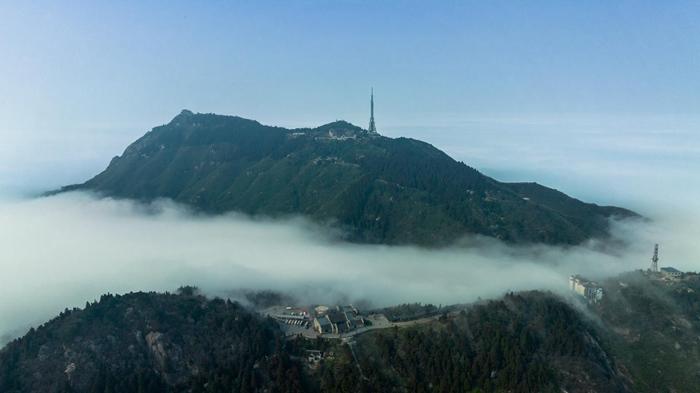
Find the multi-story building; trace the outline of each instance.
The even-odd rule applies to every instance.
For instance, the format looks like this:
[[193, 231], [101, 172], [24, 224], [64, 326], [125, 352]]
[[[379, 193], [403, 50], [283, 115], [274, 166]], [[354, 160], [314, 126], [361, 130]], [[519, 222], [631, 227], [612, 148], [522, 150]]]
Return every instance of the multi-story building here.
[[602, 300], [604, 294], [603, 289], [597, 282], [588, 280], [578, 275], [571, 275], [569, 281], [570, 289], [576, 293], [580, 295], [586, 299], [591, 303], [597, 303]]

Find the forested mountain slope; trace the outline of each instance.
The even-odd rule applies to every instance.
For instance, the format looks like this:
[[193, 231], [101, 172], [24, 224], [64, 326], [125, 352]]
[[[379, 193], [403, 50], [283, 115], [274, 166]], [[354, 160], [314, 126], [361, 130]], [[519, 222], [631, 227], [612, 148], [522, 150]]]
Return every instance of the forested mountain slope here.
[[[0, 391], [4, 393], [53, 392], [258, 392], [561, 392], [700, 392], [700, 275], [688, 274], [682, 280], [666, 281], [636, 272], [603, 282], [606, 294], [600, 304], [588, 305], [576, 297], [566, 300], [550, 293], [534, 292], [511, 293], [499, 299], [461, 307], [462, 311], [447, 313], [431, 322], [369, 332], [350, 340], [351, 346], [340, 340], [285, 340], [279, 325], [227, 300], [208, 299], [185, 290], [179, 294], [135, 293], [124, 295], [106, 295], [82, 309], [69, 310], [0, 350]], [[335, 354], [316, 367], [306, 363], [306, 349], [315, 349]]]
[[611, 353], [624, 367], [633, 383], [634, 391], [646, 393], [675, 392], [693, 393], [700, 392], [700, 275], [687, 272], [681, 280], [667, 280], [639, 272], [632, 272], [607, 280], [604, 284], [606, 294], [603, 302], [595, 308], [595, 312], [605, 323], [607, 340], [610, 344]]
[[[191, 294], [134, 293], [121, 296], [106, 295], [82, 310], [69, 310], [0, 350], [0, 389], [3, 393], [104, 392], [321, 392], [425, 392], [504, 391], [521, 392], [544, 391], [559, 392], [563, 386], [570, 392], [584, 392], [584, 387], [613, 392], [626, 391], [613, 361], [607, 358], [594, 329], [568, 306], [550, 295], [536, 293], [512, 294], [503, 299], [475, 306], [455, 317], [446, 318], [424, 327], [382, 331], [365, 335], [354, 346], [359, 356], [356, 364], [347, 346], [340, 341], [286, 341], [274, 321], [262, 319], [233, 302], [207, 299]], [[304, 350], [308, 345], [332, 347], [336, 354], [334, 360], [327, 360], [319, 371], [309, 368], [304, 360]], [[365, 372], [359, 373], [358, 363]]]
[[510, 242], [541, 242], [553, 244], [576, 244], [593, 237], [605, 237], [608, 232], [608, 219], [613, 216], [628, 217], [636, 215], [625, 209], [587, 204], [537, 184], [509, 184], [499, 182], [452, 158], [427, 143], [412, 139], [383, 137], [342, 121], [335, 122], [313, 129], [288, 129], [266, 126], [254, 121], [237, 117], [183, 112], [168, 124], [157, 127], [129, 146], [120, 157], [115, 157], [105, 171], [83, 184], [66, 187], [62, 191], [91, 190], [109, 196], [146, 200], [169, 198], [207, 212], [216, 213], [235, 211], [256, 215], [275, 216], [303, 215], [317, 222], [342, 228], [348, 240], [359, 242], [397, 244], [446, 245], [467, 234], [477, 234], [495, 237]]
[[123, 296], [105, 295], [98, 302], [86, 305], [84, 310], [67, 310], [56, 318], [6, 346], [0, 353], [0, 393], [33, 392], [41, 393], [64, 392], [114, 393], [153, 392], [247, 392], [258, 391], [281, 392], [301, 392], [301, 370], [283, 351], [283, 337], [275, 323], [261, 318], [235, 303], [218, 299], [208, 300], [201, 296], [146, 293], [134, 293]]
[[611, 358], [596, 326], [568, 304], [550, 294], [538, 292], [510, 293], [502, 299], [477, 304], [453, 317], [445, 317], [431, 324], [402, 329], [392, 329], [361, 337], [354, 346], [364, 378], [358, 376], [359, 370], [348, 356], [326, 367], [320, 372], [326, 391], [351, 392], [472, 392], [631, 392], [627, 381], [615, 360]]

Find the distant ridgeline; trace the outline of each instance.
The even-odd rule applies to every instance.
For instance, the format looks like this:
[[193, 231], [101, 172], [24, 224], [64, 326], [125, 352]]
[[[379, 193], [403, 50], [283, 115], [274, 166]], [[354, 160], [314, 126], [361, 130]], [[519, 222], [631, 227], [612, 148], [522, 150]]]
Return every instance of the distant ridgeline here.
[[430, 144], [409, 138], [388, 138], [341, 120], [315, 128], [290, 129], [268, 126], [239, 117], [210, 114], [197, 114], [184, 110], [169, 123], [155, 128], [129, 146], [122, 155], [113, 159], [106, 170], [85, 183], [65, 187], [60, 191], [91, 190], [106, 196], [130, 198], [146, 201], [166, 197], [209, 213], [238, 212], [276, 217], [302, 215], [315, 221], [342, 229], [348, 240], [356, 242], [392, 244], [446, 245], [468, 234], [486, 235], [510, 242], [539, 242], [553, 244], [576, 244], [594, 237], [608, 236], [608, 220], [611, 216], [630, 217], [637, 214], [625, 209], [585, 203], [552, 189], [533, 183], [504, 183], [497, 181], [450, 157]]

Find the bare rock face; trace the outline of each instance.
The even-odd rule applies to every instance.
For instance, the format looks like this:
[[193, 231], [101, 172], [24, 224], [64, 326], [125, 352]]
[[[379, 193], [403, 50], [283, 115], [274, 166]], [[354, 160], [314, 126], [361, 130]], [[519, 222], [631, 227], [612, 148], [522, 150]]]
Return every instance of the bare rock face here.
[[75, 372], [77, 368], [76, 364], [71, 362], [72, 363], [67, 364], [66, 368], [64, 372], [69, 379], [70, 380], [74, 372]]
[[167, 354], [163, 340], [163, 334], [159, 332], [151, 332], [146, 335], [146, 342], [150, 351], [153, 355], [157, 363], [162, 370], [166, 370], [167, 358]]
[[187, 380], [193, 375], [189, 366], [182, 363], [183, 356], [181, 346], [170, 341], [165, 334], [155, 331], [151, 331], [146, 335], [145, 340], [149, 351], [155, 362], [156, 368], [166, 381], [171, 385], [177, 385]]

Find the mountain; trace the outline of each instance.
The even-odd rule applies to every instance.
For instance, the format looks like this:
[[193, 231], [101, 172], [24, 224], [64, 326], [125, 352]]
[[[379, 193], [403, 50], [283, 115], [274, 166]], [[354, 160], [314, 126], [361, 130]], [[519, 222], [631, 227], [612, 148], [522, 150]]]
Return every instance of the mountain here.
[[219, 299], [211, 300], [192, 294], [133, 293], [123, 296], [105, 295], [82, 310], [66, 310], [47, 324], [31, 330], [21, 339], [7, 345], [0, 353], [0, 392], [7, 393], [39, 392], [44, 393], [93, 392], [243, 392], [258, 391], [281, 392], [300, 392], [300, 370], [297, 364], [291, 362], [280, 343], [284, 338], [274, 322], [263, 319], [235, 303]]
[[[606, 294], [600, 303], [589, 305], [576, 298], [565, 300], [548, 292], [532, 291], [506, 294], [503, 298], [462, 306], [453, 306], [431, 321], [369, 331], [350, 340], [286, 339], [278, 324], [232, 301], [205, 298], [186, 286], [176, 294], [140, 293], [105, 295], [81, 309], [68, 310], [0, 349], [0, 391], [4, 393], [183, 392], [441, 392], [570, 392], [617, 392], [621, 393], [700, 392], [700, 274], [686, 274], [682, 279], [669, 281], [634, 271], [602, 282]], [[320, 363], [307, 362], [307, 350], [321, 351], [326, 355]], [[402, 306], [395, 310], [412, 312], [418, 307]]]
[[450, 157], [430, 144], [409, 138], [390, 138], [369, 132], [344, 121], [338, 121], [315, 128], [288, 129], [268, 126], [240, 117], [193, 113], [185, 109], [168, 124], [155, 128], [133, 143], [101, 173], [83, 184], [64, 187], [61, 191], [88, 190], [108, 196], [149, 201], [158, 198], [169, 198], [210, 213], [233, 211], [274, 217], [302, 215], [316, 222], [340, 228], [348, 240], [357, 242], [438, 246], [449, 244], [468, 234], [486, 235], [510, 242], [539, 242], [553, 244], [578, 244], [588, 239], [607, 237], [610, 217], [631, 217], [637, 215], [628, 210], [585, 203], [559, 192], [534, 183], [505, 183], [497, 181]]
[[[133, 293], [121, 296], [107, 295], [81, 309], [67, 310], [56, 318], [12, 342], [0, 352], [0, 391], [7, 393], [42, 392], [46, 393], [159, 392], [409, 392], [552, 391], [586, 392], [590, 391], [627, 392], [625, 382], [615, 364], [607, 355], [593, 326], [567, 305], [551, 295], [533, 292], [510, 295], [503, 299], [474, 306], [458, 315], [416, 328], [394, 329], [363, 335], [351, 348], [339, 340], [286, 340], [274, 322], [259, 317], [233, 302], [187, 294]], [[303, 361], [305, 350], [311, 348], [335, 354], [325, 359], [320, 370]]]

